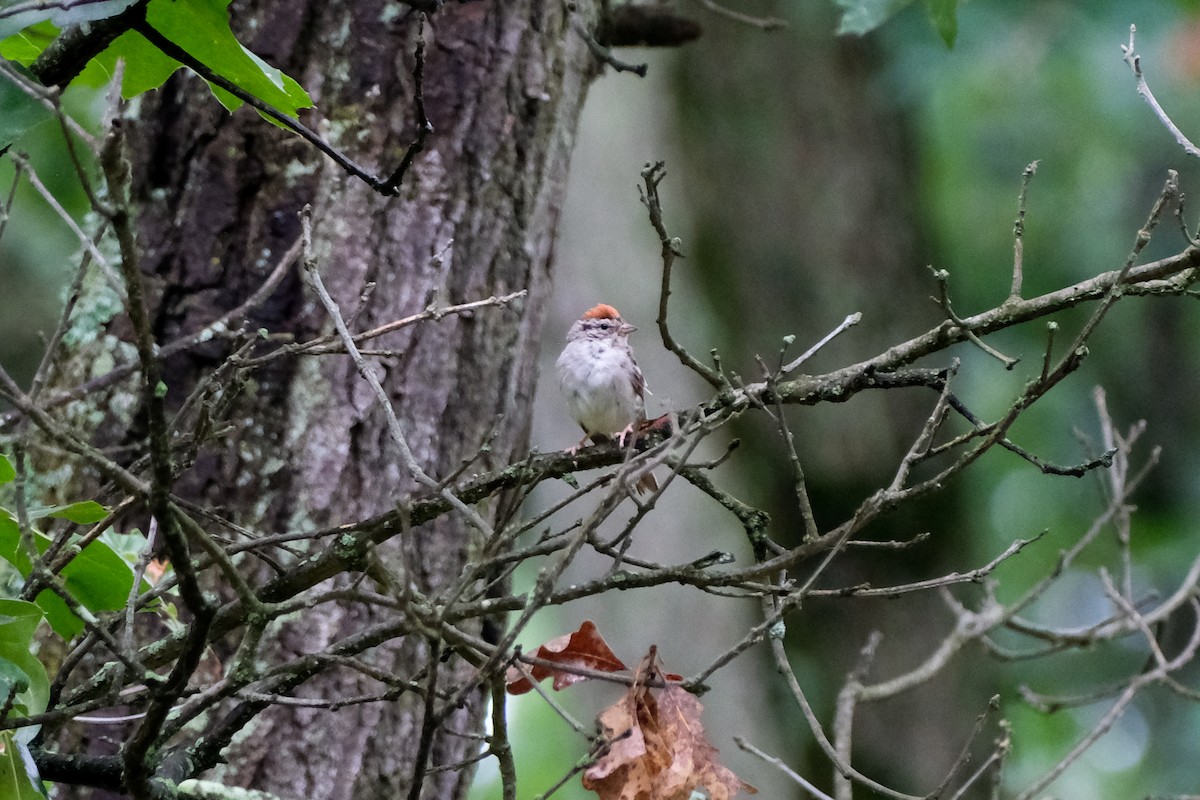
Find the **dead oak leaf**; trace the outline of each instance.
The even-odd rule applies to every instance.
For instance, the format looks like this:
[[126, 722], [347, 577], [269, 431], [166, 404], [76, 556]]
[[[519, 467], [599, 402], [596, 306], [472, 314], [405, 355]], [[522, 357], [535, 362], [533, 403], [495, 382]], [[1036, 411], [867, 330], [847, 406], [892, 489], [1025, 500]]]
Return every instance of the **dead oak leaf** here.
[[688, 798], [694, 789], [703, 787], [711, 800], [728, 800], [743, 792], [756, 795], [757, 789], [739, 779], [731, 770], [719, 763], [717, 759], [719, 751], [707, 740], [700, 719], [703, 707], [693, 695], [676, 685], [669, 685], [659, 693], [659, 724], [666, 732], [666, 737], [673, 742], [673, 758], [663, 781], [662, 798]]
[[598, 719], [610, 743], [608, 751], [583, 773], [583, 788], [596, 792], [602, 800], [688, 800], [698, 788], [712, 800], [730, 800], [742, 792], [754, 794], [756, 789], [738, 779], [736, 775], [717, 761], [718, 750], [707, 741], [700, 718], [703, 707], [696, 698], [676, 684], [656, 691], [645, 685], [651, 678], [660, 674], [653, 649], [639, 669], [635, 682], [619, 701], [602, 712]]
[[[568, 668], [583, 668], [606, 672], [615, 672], [627, 669], [626, 665], [618, 659], [590, 620], [585, 620], [577, 631], [555, 638], [538, 647], [534, 654], [539, 659], [556, 663]], [[506, 676], [506, 689], [510, 694], [517, 695], [530, 691], [533, 687], [533, 681], [540, 681], [549, 676], [554, 675], [553, 687], [556, 691], [585, 679], [587, 677], [565, 669], [560, 669], [536, 663], [524, 671], [515, 667], [509, 667]], [[533, 679], [526, 676], [526, 670]]]
[[596, 792], [604, 800], [648, 800], [656, 797], [654, 792], [657, 776], [670, 766], [671, 753], [657, 726], [658, 713], [656, 700], [647, 688], [636, 685], [617, 702], [600, 713], [598, 720], [610, 743], [608, 750], [599, 760], [583, 773], [583, 788]]

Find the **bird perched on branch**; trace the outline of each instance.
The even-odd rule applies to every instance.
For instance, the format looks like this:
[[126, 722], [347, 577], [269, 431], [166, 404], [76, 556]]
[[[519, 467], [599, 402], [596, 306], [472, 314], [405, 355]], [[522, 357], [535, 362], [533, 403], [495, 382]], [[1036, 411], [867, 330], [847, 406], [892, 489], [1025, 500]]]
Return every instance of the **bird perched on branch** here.
[[[570, 451], [573, 452], [589, 440], [597, 444], [615, 438], [622, 447], [630, 436], [636, 437], [638, 427], [645, 419], [645, 382], [627, 338], [637, 328], [624, 321], [616, 309], [608, 304], [597, 304], [573, 323], [567, 334], [567, 343], [557, 361], [560, 384], [572, 414], [584, 431], [584, 438]], [[657, 490], [657, 483], [648, 471], [635, 486], [639, 492]]]

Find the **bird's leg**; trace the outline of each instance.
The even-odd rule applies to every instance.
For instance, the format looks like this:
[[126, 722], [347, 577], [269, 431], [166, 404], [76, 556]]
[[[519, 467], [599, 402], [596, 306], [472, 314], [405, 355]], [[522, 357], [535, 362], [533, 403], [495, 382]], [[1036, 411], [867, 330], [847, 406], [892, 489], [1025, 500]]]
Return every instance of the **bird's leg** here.
[[617, 440], [620, 448], [624, 449], [627, 437], [632, 435], [636, 441], [635, 423], [630, 423], [616, 435]]
[[574, 456], [580, 448], [584, 446], [589, 440], [590, 434], [585, 433], [582, 439], [575, 445], [569, 448], [565, 451], [569, 456]]

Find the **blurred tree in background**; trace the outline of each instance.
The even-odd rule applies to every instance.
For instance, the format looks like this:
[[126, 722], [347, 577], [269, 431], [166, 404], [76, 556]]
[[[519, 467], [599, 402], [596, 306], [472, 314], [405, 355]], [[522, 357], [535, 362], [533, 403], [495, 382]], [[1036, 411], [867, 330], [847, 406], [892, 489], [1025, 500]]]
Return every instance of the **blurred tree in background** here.
[[[1025, 285], [1032, 292], [1048, 291], [1121, 261], [1169, 167], [1181, 170], [1184, 190], [1194, 192], [1200, 166], [1186, 158], [1136, 94], [1119, 48], [1133, 22], [1163, 98], [1184, 130], [1200, 131], [1194, 92], [1199, 23], [1193, 3], [971, 3], [961, 8], [958, 41], [948, 50], [916, 5], [867, 37], [833, 37], [840, 11], [829, 4], [756, 3], [752, 12], [788, 19], [788, 29], [771, 33], [709, 21], [705, 39], [682, 51], [674, 73], [681, 154], [693, 227], [687, 262], [707, 302], [726, 363], [751, 372], [755, 352], [768, 357], [783, 333], [827, 331], [851, 310], [865, 312], [861, 329], [825, 350], [812, 370], [829, 367], [937, 322], [936, 287], [925, 265], [948, 270], [956, 310], [963, 314], [996, 303], [1008, 292], [1017, 194], [1025, 165], [1041, 162], [1028, 194]], [[1186, 567], [1171, 544], [1191, 538], [1199, 468], [1195, 447], [1200, 420], [1184, 400], [1197, 395], [1196, 336], [1189, 299], [1124, 306], [1097, 344], [1086, 376], [1078, 376], [1018, 424], [1019, 439], [1038, 442], [1041, 455], [1066, 460], [1082, 452], [1079, 434], [1096, 435], [1091, 386], [1104, 385], [1116, 420], [1147, 419], [1149, 442], [1167, 444], [1162, 464], [1138, 495], [1139, 575], [1150, 585], [1171, 585]], [[1042, 478], [1010, 454], [996, 454], [975, 473], [927, 502], [888, 518], [872, 538], [905, 538], [930, 529], [937, 535], [902, 559], [863, 553], [841, 564], [845, 584], [946, 568], [967, 553], [980, 560], [1013, 538], [1047, 529], [1051, 538], [1081, 525], [1102, 501], [1097, 479]], [[834, 405], [789, 410], [798, 442], [814, 465], [805, 475], [817, 510], [839, 516], [876, 485], [905, 448], [927, 398], [890, 393], [854, 397], [851, 410]], [[1009, 685], [1011, 672], [995, 660], [964, 659], [950, 684], [884, 705], [860, 743], [871, 763], [887, 764], [924, 786], [950, 760], [971, 721], [959, 713]], [[1133, 796], [1149, 775], [1174, 775], [1176, 789], [1194, 791], [1183, 751], [1194, 745], [1195, 706], [1164, 697], [1147, 702], [1087, 763], [1092, 771], [1066, 779], [1064, 796]], [[848, 670], [870, 629], [886, 629], [895, 614], [908, 639], [884, 643], [880, 658], [910, 665], [942, 630], [912, 624], [913, 607], [866, 600], [856, 604], [827, 603], [792, 632], [793, 653], [812, 682]], [[1048, 717], [1026, 709], [1017, 713], [1024, 736], [1009, 768], [1019, 775], [1035, 774], [1072, 735], [1095, 720], [1089, 710]], [[737, 432], [773, 458], [744, 465], [771, 513], [784, 514], [795, 504], [785, 454], [764, 418], [747, 417]], [[986, 418], [1025, 379], [968, 347], [960, 355], [974, 365], [963, 392]], [[1040, 327], [997, 336], [999, 350], [1035, 363], [1045, 343]], [[1105, 602], [1096, 587], [1075, 586], [1077, 594], [1056, 599], [1083, 623]], [[896, 731], [942, 755], [929, 761], [896, 760]], [[1043, 687], [1061, 685], [1065, 658], [1039, 673]], [[1065, 669], [1103, 682], [1098, 659]], [[1179, 237], [1166, 234], [1149, 251], [1161, 257], [1179, 245]], [[1043, 568], [1056, 557], [1054, 544], [1029, 556]], [[939, 600], [929, 597], [928, 619], [947, 620]], [[802, 720], [792, 717], [794, 739], [808, 741]], [[1022, 569], [1005, 576], [1020, 586]]]

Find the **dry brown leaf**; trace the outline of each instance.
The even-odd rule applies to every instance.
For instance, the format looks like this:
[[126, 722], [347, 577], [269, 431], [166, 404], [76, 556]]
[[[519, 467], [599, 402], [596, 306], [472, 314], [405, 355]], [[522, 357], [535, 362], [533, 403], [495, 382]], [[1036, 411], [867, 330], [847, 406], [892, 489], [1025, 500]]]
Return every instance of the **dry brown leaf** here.
[[[590, 620], [585, 620], [577, 631], [554, 639], [540, 646], [534, 653], [536, 657], [572, 668], [584, 668], [606, 672], [615, 672], [628, 668], [618, 659]], [[584, 676], [540, 664], [531, 666], [528, 670], [535, 682], [554, 675], [553, 689], [558, 690], [587, 678]], [[534, 683], [519, 669], [510, 666], [506, 675], [506, 689], [511, 694], [516, 695], [531, 691]]]
[[583, 788], [596, 792], [602, 800], [688, 800], [695, 789], [702, 789], [711, 800], [729, 800], [742, 791], [752, 795], [757, 791], [716, 760], [718, 752], [706, 739], [700, 717], [702, 706], [692, 695], [677, 685], [670, 685], [656, 692], [645, 684], [661, 676], [654, 647], [652, 649], [639, 668], [634, 684], [621, 699], [600, 714], [599, 721], [611, 743], [608, 752], [583, 773]]
[[635, 687], [615, 704], [602, 712], [599, 720], [611, 742], [608, 752], [584, 772], [583, 788], [596, 792], [604, 800], [644, 800], [651, 798], [656, 776], [669, 764], [670, 755], [656, 729], [657, 708], [652, 695], [642, 687]]
[[703, 707], [693, 695], [676, 685], [670, 685], [660, 691], [659, 699], [660, 724], [674, 742], [674, 758], [664, 780], [662, 798], [687, 798], [696, 787], [705, 787], [711, 800], [728, 800], [743, 792], [754, 795], [758, 790], [739, 779], [732, 771], [718, 762], [718, 750], [707, 741], [700, 719]]

